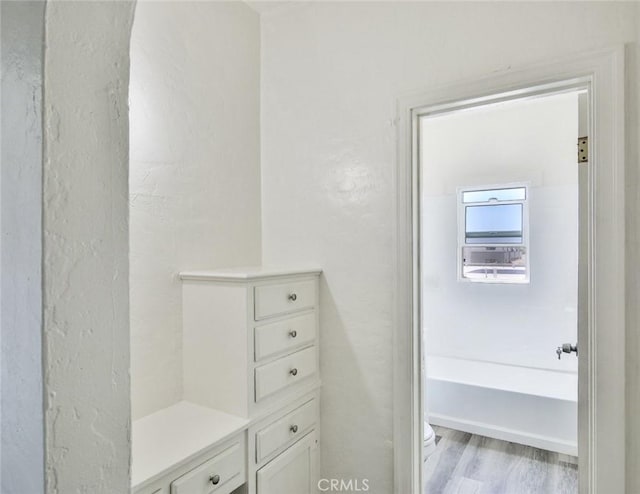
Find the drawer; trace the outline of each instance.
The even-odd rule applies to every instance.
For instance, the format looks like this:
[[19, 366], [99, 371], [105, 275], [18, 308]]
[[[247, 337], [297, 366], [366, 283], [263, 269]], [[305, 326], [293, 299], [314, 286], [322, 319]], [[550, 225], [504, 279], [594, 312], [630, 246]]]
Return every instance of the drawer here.
[[260, 366], [255, 369], [255, 398], [256, 402], [269, 395], [298, 382], [316, 372], [317, 368], [316, 348], [314, 346], [281, 358], [271, 363]]
[[228, 494], [246, 481], [244, 440], [234, 444], [201, 465], [175, 480], [171, 484], [171, 494]]
[[314, 312], [307, 315], [289, 318], [285, 320], [256, 327], [254, 330], [254, 345], [255, 361], [257, 361], [312, 343], [316, 335], [316, 317]]
[[169, 492], [168, 485], [159, 487], [157, 484], [152, 486], [140, 489], [134, 489], [132, 494], [168, 494]]
[[317, 408], [315, 400], [311, 400], [305, 404], [257, 432], [255, 436], [256, 442], [256, 462], [259, 463], [273, 453], [292, 442], [303, 436], [315, 424], [317, 415]]
[[316, 300], [316, 280], [305, 280], [278, 284], [258, 286], [254, 288], [255, 320], [298, 311], [315, 307]]

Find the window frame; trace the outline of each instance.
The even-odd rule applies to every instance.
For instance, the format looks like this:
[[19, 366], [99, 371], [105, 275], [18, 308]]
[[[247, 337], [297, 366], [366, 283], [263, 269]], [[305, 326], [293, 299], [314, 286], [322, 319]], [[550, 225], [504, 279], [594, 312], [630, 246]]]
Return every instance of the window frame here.
[[[530, 259], [529, 220], [530, 182], [517, 182], [512, 183], [476, 186], [470, 186], [458, 187], [456, 196], [457, 202], [457, 247], [456, 251], [457, 261], [457, 281], [462, 282], [493, 284], [530, 284]], [[516, 204], [522, 206], [522, 241], [518, 243], [466, 243], [466, 208], [476, 206], [503, 205]], [[463, 249], [467, 247], [522, 247], [525, 251], [525, 279], [485, 278], [469, 278], [464, 276]], [[525, 188], [525, 199], [469, 202], [463, 202], [463, 193], [491, 190], [511, 189], [514, 188]]]

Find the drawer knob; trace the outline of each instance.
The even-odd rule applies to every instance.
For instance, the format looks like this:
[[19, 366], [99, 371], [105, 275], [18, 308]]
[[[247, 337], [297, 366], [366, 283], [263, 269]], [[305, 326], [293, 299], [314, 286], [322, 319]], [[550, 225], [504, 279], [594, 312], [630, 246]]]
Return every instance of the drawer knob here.
[[220, 476], [216, 474], [216, 475], [211, 476], [209, 480], [213, 485], [217, 485], [220, 481]]
[[290, 427], [290, 431], [295, 434], [298, 430], [298, 426], [297, 425], [293, 425]]
[[297, 331], [296, 330], [292, 330], [289, 332], [289, 336], [292, 338], [296, 338], [297, 334]]
[[290, 374], [293, 376], [295, 376], [299, 373], [298, 372], [297, 368], [293, 368], [290, 370]]
[[291, 293], [290, 295], [289, 293], [288, 299], [292, 301], [296, 301], [297, 300], [297, 296], [296, 293]]

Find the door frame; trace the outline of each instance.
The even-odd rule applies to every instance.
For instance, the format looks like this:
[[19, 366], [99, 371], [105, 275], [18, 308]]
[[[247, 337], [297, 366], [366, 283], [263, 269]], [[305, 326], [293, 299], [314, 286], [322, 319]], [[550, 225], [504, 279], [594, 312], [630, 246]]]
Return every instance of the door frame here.
[[393, 380], [394, 388], [394, 490], [395, 494], [421, 493], [423, 486], [422, 466], [423, 404], [422, 338], [420, 328], [419, 241], [419, 184], [417, 148], [417, 118], [427, 110], [431, 113], [560, 91], [565, 88], [587, 87], [589, 98], [589, 152], [587, 197], [588, 215], [586, 257], [580, 261], [586, 264], [586, 322], [579, 324], [579, 490], [580, 494], [612, 493], [623, 494], [625, 490], [625, 244], [624, 189], [624, 45], [601, 50], [469, 81], [448, 85], [399, 98], [397, 104], [398, 155], [395, 179], [396, 187], [395, 315]]

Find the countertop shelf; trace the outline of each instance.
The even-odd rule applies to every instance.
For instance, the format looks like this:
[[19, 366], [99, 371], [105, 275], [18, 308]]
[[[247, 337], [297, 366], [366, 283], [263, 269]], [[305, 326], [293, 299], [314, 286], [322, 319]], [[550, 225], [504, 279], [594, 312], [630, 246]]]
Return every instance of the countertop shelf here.
[[208, 270], [192, 270], [180, 272], [180, 279], [185, 280], [222, 281], [245, 281], [266, 279], [280, 277], [293, 276], [303, 274], [318, 274], [322, 272], [320, 268], [312, 266], [286, 267], [270, 266], [255, 266], [253, 267], [227, 268]]
[[249, 420], [185, 401], [181, 402], [137, 420], [132, 423], [132, 486], [135, 488], [154, 480], [197, 457], [210, 448], [248, 427]]

